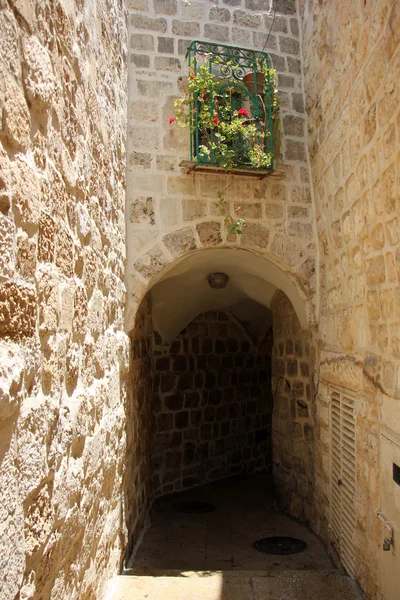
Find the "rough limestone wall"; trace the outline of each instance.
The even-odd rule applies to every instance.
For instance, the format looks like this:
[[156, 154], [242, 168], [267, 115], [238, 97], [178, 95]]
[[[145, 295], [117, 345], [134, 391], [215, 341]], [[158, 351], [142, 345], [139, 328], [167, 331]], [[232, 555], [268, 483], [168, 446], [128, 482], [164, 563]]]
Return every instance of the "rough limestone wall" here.
[[271, 384], [271, 332], [259, 343], [254, 342], [245, 329], [232, 314], [219, 311], [210, 311], [195, 318], [167, 348], [161, 344], [154, 347], [154, 390], [152, 408], [155, 419], [154, 442], [152, 450], [153, 482], [153, 494], [157, 495], [190, 487], [245, 471], [268, 470], [272, 465], [271, 446], [271, 413], [272, 407]]
[[[191, 251], [212, 246], [234, 247], [239, 245], [250, 247], [266, 255], [295, 278], [311, 299], [315, 291], [315, 251], [312, 207], [304, 138], [305, 116], [302, 87], [298, 18], [295, 0], [225, 0], [212, 2], [195, 0], [129, 0], [129, 102], [127, 206], [127, 274], [128, 296], [126, 328], [129, 332], [134, 326], [135, 313], [150, 280], [173, 260]], [[194, 39], [216, 42], [262, 50], [272, 24], [271, 34], [266, 45], [279, 76], [279, 95], [282, 125], [281, 140], [282, 161], [276, 167], [283, 174], [281, 179], [272, 177], [262, 180], [237, 176], [203, 174], [185, 175], [178, 165], [182, 159], [189, 159], [189, 132], [169, 123], [175, 99], [180, 96], [186, 84], [187, 68], [185, 54], [188, 44]], [[228, 200], [232, 217], [246, 217], [247, 225], [244, 236], [229, 236], [216, 203], [219, 192]]]
[[153, 364], [153, 333], [150, 301], [146, 297], [140, 307], [136, 317], [136, 325], [131, 340], [131, 355], [126, 417], [126, 462], [124, 491], [125, 505], [125, 522], [127, 533], [127, 544], [124, 558], [128, 560], [138, 543], [147, 521], [151, 492], [151, 485], [152, 471], [151, 460], [154, 425], [154, 419], [151, 413], [152, 396], [154, 383]]
[[325, 538], [329, 540], [329, 403], [332, 383], [356, 393], [357, 494], [356, 501], [356, 576], [369, 598], [376, 598], [379, 584], [378, 568], [381, 551], [381, 525], [373, 515], [381, 501], [379, 443], [380, 433], [384, 427], [400, 434], [398, 411], [400, 354], [400, 229], [399, 225], [400, 203], [399, 187], [400, 183], [400, 5], [394, 0], [351, 2], [318, 2], [314, 0], [301, 0], [304, 69], [310, 153], [320, 252], [320, 332], [318, 418], [316, 478], [317, 487], [315, 524]]
[[313, 351], [310, 335], [302, 330], [292, 305], [283, 292], [278, 291], [270, 304], [273, 316], [272, 383], [272, 390], [274, 397], [272, 425], [273, 461], [273, 471], [274, 485], [282, 508], [288, 511], [295, 517], [311, 523], [314, 481], [314, 397], [312, 385]]
[[0, 599], [16, 598], [101, 599], [105, 580], [118, 570], [121, 552], [120, 527], [122, 512], [121, 488], [125, 454], [124, 411], [128, 362], [128, 339], [122, 331], [125, 294], [123, 281], [125, 260], [124, 229], [126, 100], [126, 28], [124, 4], [119, 0], [0, 0], [0, 457]]

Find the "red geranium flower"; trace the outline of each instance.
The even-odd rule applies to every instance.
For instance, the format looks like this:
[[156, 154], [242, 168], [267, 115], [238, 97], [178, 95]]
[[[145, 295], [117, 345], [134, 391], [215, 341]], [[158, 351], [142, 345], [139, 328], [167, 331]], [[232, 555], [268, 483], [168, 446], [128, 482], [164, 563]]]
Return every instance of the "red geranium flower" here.
[[218, 124], [220, 121], [221, 120], [217, 117], [216, 116], [213, 120], [214, 124]]
[[246, 109], [242, 108], [241, 108], [237, 111], [238, 113], [238, 115], [247, 117], [249, 113], [248, 112]]
[[169, 120], [169, 124], [171, 124], [177, 119], [174, 117], [170, 117]]
[[194, 73], [193, 75], [192, 73], [190, 76], [190, 79], [194, 79], [195, 77]]

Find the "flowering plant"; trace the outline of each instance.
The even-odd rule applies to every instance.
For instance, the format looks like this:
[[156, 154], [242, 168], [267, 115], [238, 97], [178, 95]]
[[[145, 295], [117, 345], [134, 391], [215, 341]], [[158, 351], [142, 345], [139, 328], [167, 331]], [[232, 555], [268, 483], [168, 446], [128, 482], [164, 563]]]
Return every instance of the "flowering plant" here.
[[[190, 66], [187, 88], [182, 98], [175, 101], [175, 116], [170, 118], [170, 124], [174, 123], [182, 127], [189, 127], [193, 135], [196, 162], [207, 163], [222, 167], [228, 171], [236, 166], [246, 166], [253, 169], [270, 168], [274, 159], [266, 140], [270, 135], [268, 119], [268, 110], [265, 104], [262, 88], [256, 96], [247, 91], [245, 87], [233, 79], [229, 81], [218, 80], [205, 61], [196, 71]], [[275, 83], [275, 71], [269, 68], [271, 78]], [[274, 104], [277, 98], [273, 96]]]

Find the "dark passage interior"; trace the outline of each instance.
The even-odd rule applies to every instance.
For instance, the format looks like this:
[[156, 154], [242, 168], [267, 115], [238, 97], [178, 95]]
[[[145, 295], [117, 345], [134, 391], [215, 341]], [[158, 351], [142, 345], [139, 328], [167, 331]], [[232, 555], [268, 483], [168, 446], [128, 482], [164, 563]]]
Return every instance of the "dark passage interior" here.
[[[275, 286], [248, 272], [253, 263], [245, 263], [246, 270], [236, 281], [233, 269], [225, 289], [209, 289], [206, 264], [203, 271], [188, 268], [168, 286], [163, 280], [144, 298], [138, 310], [135, 329], [132, 333], [131, 382], [128, 410], [131, 414], [127, 426], [127, 463], [125, 493], [125, 518], [128, 541], [126, 560], [136, 553], [149, 522], [150, 508], [155, 507], [150, 517], [153, 528], [158, 518], [175, 524], [178, 517], [168, 514], [171, 495], [188, 490], [194, 500], [206, 490], [218, 490], [220, 507], [225, 502], [224, 514], [230, 514], [225, 499], [232, 495], [232, 511], [241, 511], [241, 503], [234, 508], [234, 500], [249, 493], [248, 484], [253, 495], [248, 504], [259, 516], [264, 501], [264, 510], [271, 508], [273, 486], [275, 500], [281, 509], [304, 521], [309, 521], [313, 484], [313, 438], [312, 373], [313, 355], [308, 331], [301, 327], [299, 318], [289, 298]], [[234, 476], [243, 478], [232, 487], [230, 482]], [[229, 252], [226, 267], [232, 268]], [[138, 552], [145, 552], [146, 544], [142, 544]], [[243, 287], [246, 276], [248, 294]]]
[[154, 345], [154, 384], [152, 404], [155, 426], [152, 454], [153, 490], [157, 495], [179, 490], [241, 472], [271, 471], [272, 465], [271, 427], [272, 407], [271, 370], [272, 330], [257, 332], [252, 331], [251, 324], [242, 322], [232, 313], [221, 311], [208, 311], [195, 318], [176, 338], [171, 345], [165, 345], [157, 335], [158, 344]]

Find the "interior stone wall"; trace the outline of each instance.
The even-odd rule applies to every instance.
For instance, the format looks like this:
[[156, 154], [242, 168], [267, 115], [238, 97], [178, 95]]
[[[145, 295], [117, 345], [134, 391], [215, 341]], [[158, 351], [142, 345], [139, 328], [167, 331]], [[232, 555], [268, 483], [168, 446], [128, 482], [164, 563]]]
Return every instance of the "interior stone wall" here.
[[317, 423], [316, 500], [315, 527], [329, 543], [330, 506], [329, 501], [329, 408], [332, 383], [354, 392], [356, 397], [356, 577], [369, 598], [376, 598], [379, 591], [379, 567], [382, 539], [381, 525], [374, 515], [385, 491], [380, 489], [380, 435], [385, 428], [398, 435], [400, 431], [398, 411], [400, 355], [400, 229], [399, 225], [400, 203], [399, 187], [400, 181], [400, 5], [394, 0], [351, 2], [318, 2], [314, 0], [300, 0], [303, 36], [304, 85], [307, 94], [308, 136], [320, 253], [319, 288], [320, 309], [319, 348], [317, 366], [320, 376], [317, 404]]
[[279, 291], [275, 294], [271, 304], [273, 319], [272, 379], [273, 405], [272, 430], [273, 458], [273, 473], [274, 485], [281, 507], [295, 517], [310, 523], [312, 518], [314, 475], [314, 399], [312, 376], [315, 356], [310, 333], [301, 329], [298, 319], [292, 305], [283, 292]]
[[154, 427], [154, 419], [151, 411], [151, 407], [154, 383], [153, 362], [153, 333], [151, 307], [150, 299], [144, 298], [136, 317], [136, 326], [131, 339], [131, 354], [129, 380], [130, 384], [128, 389], [126, 415], [126, 465], [124, 486], [126, 539], [125, 559], [128, 560], [139, 541], [147, 522], [151, 496], [152, 474], [151, 456]]
[[155, 420], [154, 441], [152, 449], [153, 483], [153, 494], [158, 495], [190, 487], [245, 471], [270, 470], [272, 462], [271, 447], [271, 414], [272, 406], [271, 383], [271, 358], [272, 336], [271, 328], [259, 342], [233, 314], [222, 311], [210, 311], [200, 315], [191, 322], [170, 345], [163, 345], [157, 334], [154, 349], [154, 384], [152, 408]]
[[0, 598], [84, 600], [102, 597], [106, 580], [118, 570], [124, 541], [121, 537], [122, 506], [121, 491], [125, 452], [125, 398], [129, 357], [127, 336], [123, 333], [125, 246], [125, 143], [127, 94], [126, 75], [126, 14], [123, 0], [0, 0], [0, 449]]
[[[310, 319], [314, 319], [315, 269], [316, 254], [313, 207], [311, 197], [305, 138], [305, 113], [302, 83], [298, 11], [295, 0], [250, 1], [240, 0], [219, 2], [167, 0], [129, 0], [129, 81], [127, 211], [127, 283], [128, 289], [126, 327], [129, 332], [134, 326], [135, 312], [152, 279], [174, 260], [196, 249], [214, 247], [241, 247], [253, 249], [267, 257], [295, 279], [311, 304], [308, 308]], [[186, 175], [179, 166], [180, 161], [189, 159], [189, 131], [169, 124], [175, 100], [180, 97], [187, 83], [186, 47], [194, 39], [255, 49], [268, 51], [279, 76], [278, 93], [281, 111], [281, 149], [276, 158], [279, 175], [260, 180], [248, 177], [206, 174]], [[227, 200], [228, 210], [233, 218], [244, 217], [248, 223], [243, 235], [229, 235], [224, 220], [216, 204], [219, 193]]]

